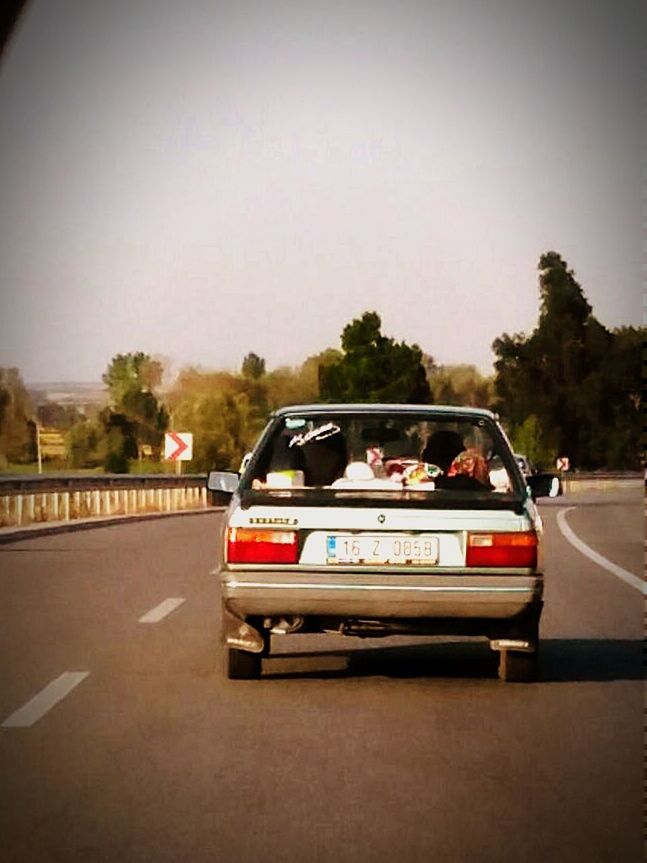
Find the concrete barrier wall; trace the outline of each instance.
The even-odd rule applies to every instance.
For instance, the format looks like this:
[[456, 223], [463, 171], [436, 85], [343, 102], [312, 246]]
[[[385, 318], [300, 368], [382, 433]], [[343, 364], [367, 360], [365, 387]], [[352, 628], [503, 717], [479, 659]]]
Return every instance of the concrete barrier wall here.
[[134, 477], [130, 480], [126, 477], [80, 477], [4, 479], [0, 480], [0, 527], [18, 527], [47, 522], [64, 522], [95, 517], [125, 516], [146, 513], [169, 512], [207, 508], [211, 505], [204, 477]]
[[616, 488], [627, 488], [632, 487], [641, 488], [645, 486], [644, 478], [638, 473], [631, 474], [565, 474], [562, 478], [562, 485], [564, 494], [598, 490], [604, 490]]

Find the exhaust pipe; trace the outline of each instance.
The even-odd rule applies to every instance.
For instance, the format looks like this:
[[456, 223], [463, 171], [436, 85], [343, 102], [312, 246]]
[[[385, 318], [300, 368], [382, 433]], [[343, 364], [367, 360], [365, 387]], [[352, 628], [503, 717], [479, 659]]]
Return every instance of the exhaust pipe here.
[[511, 650], [521, 652], [531, 653], [535, 652], [536, 648], [534, 644], [526, 640], [506, 639], [496, 639], [490, 641], [490, 648], [495, 651]]

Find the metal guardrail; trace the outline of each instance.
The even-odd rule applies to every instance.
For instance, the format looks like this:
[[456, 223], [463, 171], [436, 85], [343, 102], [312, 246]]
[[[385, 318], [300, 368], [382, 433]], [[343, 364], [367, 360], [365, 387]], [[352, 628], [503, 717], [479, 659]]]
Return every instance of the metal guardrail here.
[[41, 476], [24, 475], [0, 476], [0, 527], [15, 527], [48, 522], [63, 522], [96, 517], [126, 516], [144, 513], [168, 512], [206, 508], [213, 504], [207, 491], [205, 475], [127, 475], [109, 474], [80, 476], [62, 474]]
[[[166, 475], [162, 474], [140, 475], [100, 474], [95, 475], [62, 474], [58, 475], [0, 475], [0, 527], [19, 527], [32, 524], [100, 517], [125, 516], [143, 513], [170, 512], [206, 508], [223, 503], [223, 499], [217, 499], [206, 489], [206, 474]], [[563, 474], [562, 481], [565, 494], [586, 490], [623, 486], [630, 482], [642, 485], [643, 475], [637, 472], [592, 472]]]

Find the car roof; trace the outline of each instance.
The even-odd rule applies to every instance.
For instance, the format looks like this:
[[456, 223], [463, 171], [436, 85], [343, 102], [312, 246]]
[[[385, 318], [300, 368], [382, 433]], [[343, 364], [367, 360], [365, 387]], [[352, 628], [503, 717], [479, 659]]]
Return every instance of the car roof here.
[[357, 403], [317, 403], [315, 404], [300, 404], [281, 407], [273, 412], [273, 416], [280, 417], [297, 413], [319, 414], [342, 413], [365, 413], [369, 414], [378, 413], [409, 414], [413, 413], [435, 415], [444, 414], [456, 416], [475, 417], [480, 417], [497, 420], [497, 415], [487, 409], [461, 406], [441, 405]]

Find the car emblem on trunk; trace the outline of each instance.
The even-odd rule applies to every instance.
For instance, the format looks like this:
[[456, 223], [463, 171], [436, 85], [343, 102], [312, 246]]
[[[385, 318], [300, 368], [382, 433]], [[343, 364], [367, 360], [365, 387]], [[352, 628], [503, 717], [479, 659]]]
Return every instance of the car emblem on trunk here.
[[385, 520], [385, 516], [384, 514], [380, 514], [378, 517], [378, 521], [380, 524], [384, 524]]
[[274, 517], [250, 517], [249, 524], [260, 525], [283, 525], [296, 526], [298, 523], [298, 519], [294, 518]]

